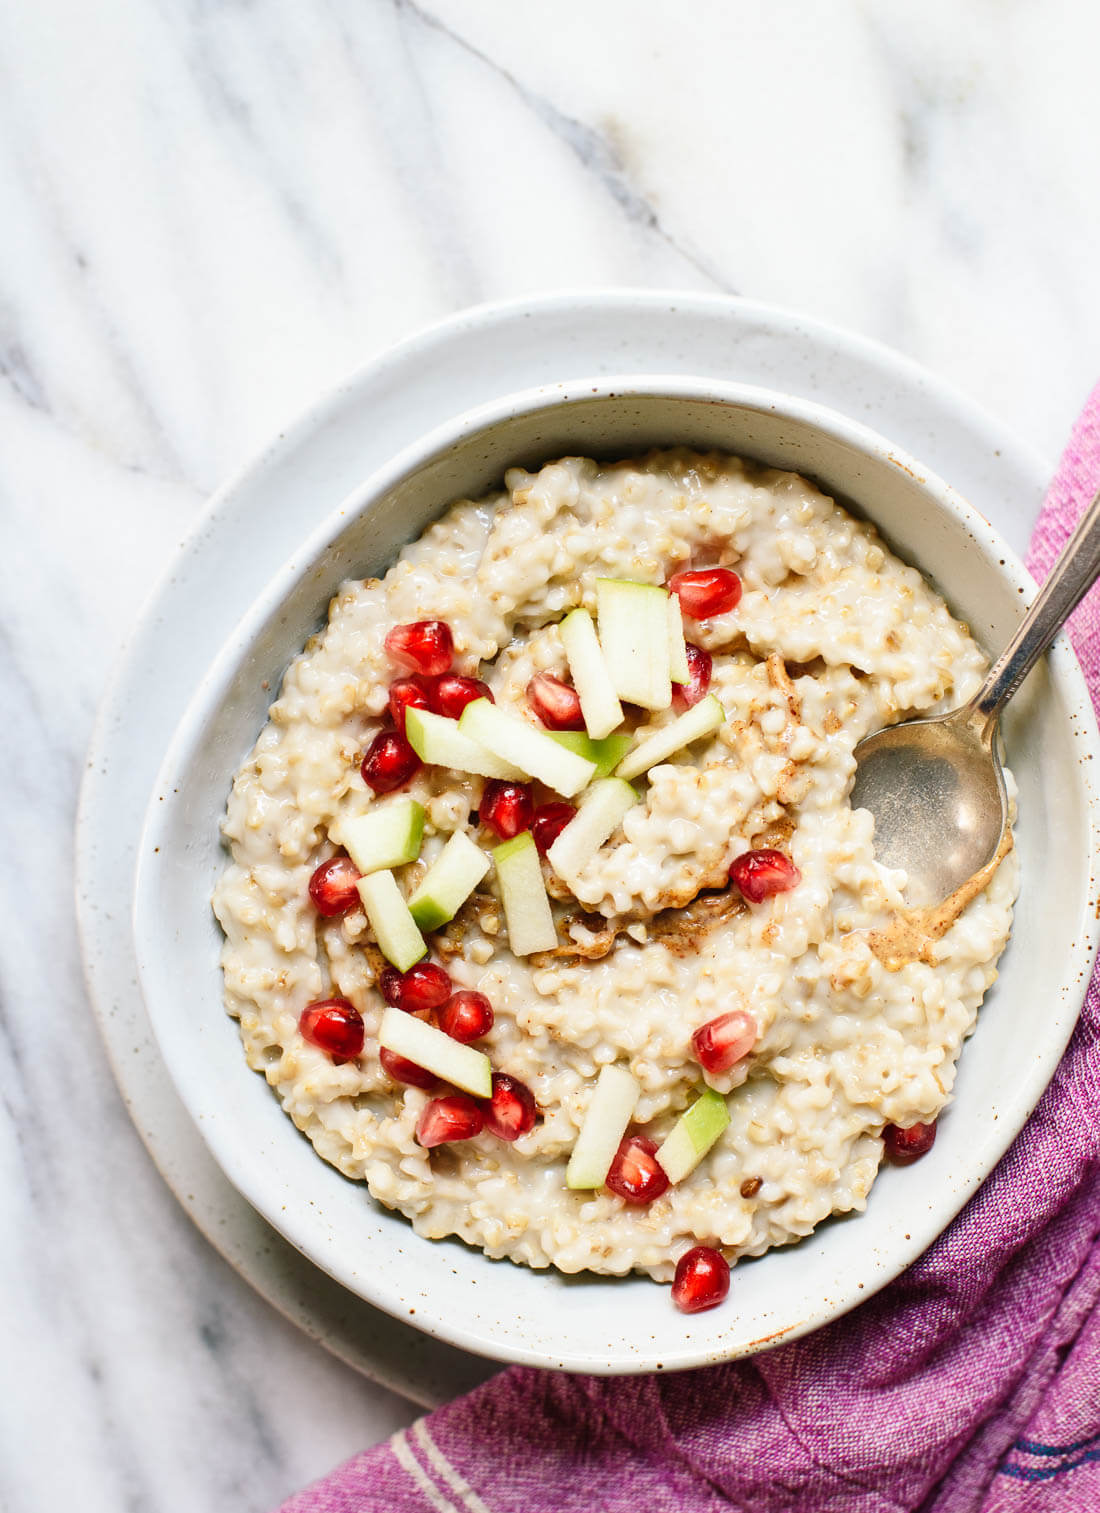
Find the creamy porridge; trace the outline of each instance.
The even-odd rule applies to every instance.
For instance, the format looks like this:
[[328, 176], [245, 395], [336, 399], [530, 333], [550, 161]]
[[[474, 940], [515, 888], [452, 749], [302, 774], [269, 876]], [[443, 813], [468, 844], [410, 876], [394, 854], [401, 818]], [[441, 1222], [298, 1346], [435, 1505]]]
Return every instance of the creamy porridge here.
[[1018, 865], [1010, 847], [981, 890], [901, 956], [880, 946], [905, 905], [904, 876], [874, 862], [870, 816], [848, 804], [855, 742], [883, 724], [964, 701], [986, 665], [979, 648], [916, 571], [806, 480], [721, 456], [674, 451], [612, 465], [574, 458], [507, 476], [502, 494], [453, 506], [381, 579], [343, 585], [325, 626], [290, 668], [254, 750], [236, 777], [224, 828], [233, 858], [217, 888], [228, 1011], [239, 1019], [246, 1055], [320, 1154], [431, 1238], [456, 1234], [489, 1253], [538, 1267], [670, 1277], [685, 1252], [704, 1245], [734, 1259], [803, 1237], [830, 1214], [863, 1209], [887, 1142], [900, 1159], [925, 1149], [1009, 932]]

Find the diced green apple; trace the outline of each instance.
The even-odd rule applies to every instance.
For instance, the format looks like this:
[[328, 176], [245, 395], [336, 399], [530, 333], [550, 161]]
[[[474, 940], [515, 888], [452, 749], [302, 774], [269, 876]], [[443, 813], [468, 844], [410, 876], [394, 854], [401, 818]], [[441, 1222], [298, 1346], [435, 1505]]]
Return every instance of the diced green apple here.
[[648, 734], [642, 731], [640, 741], [615, 770], [617, 777], [631, 780], [661, 762], [683, 747], [714, 732], [724, 724], [726, 717], [724, 709], [715, 696], [708, 695], [670, 723]]
[[604, 657], [591, 616], [586, 609], [579, 608], [566, 615], [559, 625], [559, 632], [566, 654], [587, 732], [595, 741], [606, 737], [623, 722], [623, 711]]
[[512, 764], [528, 776], [539, 780], [567, 798], [572, 797], [588, 784], [594, 773], [594, 764], [563, 748], [546, 733], [537, 729], [521, 717], [502, 709], [487, 699], [478, 699], [465, 706], [459, 721], [459, 731], [504, 762]]
[[656, 1152], [656, 1159], [672, 1183], [677, 1183], [692, 1172], [718, 1139], [729, 1123], [730, 1118], [725, 1099], [716, 1090], [708, 1088], [682, 1115]]
[[555, 731], [549, 733], [552, 739], [562, 746], [595, 765], [594, 780], [606, 777], [610, 774], [630, 749], [633, 738], [628, 733], [613, 734], [596, 741], [582, 731]]
[[680, 600], [676, 593], [668, 593], [667, 601], [670, 668], [671, 681], [678, 684], [690, 683], [691, 677], [687, 656]]
[[640, 1092], [639, 1083], [625, 1068], [611, 1064], [601, 1069], [566, 1171], [566, 1186], [571, 1189], [594, 1189], [603, 1185], [618, 1147], [633, 1116]]
[[490, 1097], [492, 1093], [491, 1063], [487, 1055], [471, 1046], [456, 1040], [434, 1026], [396, 1007], [385, 1008], [379, 1028], [379, 1045], [394, 1054], [403, 1057], [463, 1091], [477, 1097]]
[[413, 748], [424, 762], [490, 778], [520, 780], [526, 776], [524, 771], [488, 751], [477, 742], [459, 730], [458, 722], [410, 705], [406, 710], [406, 735]]
[[360, 873], [365, 875], [383, 869], [391, 869], [415, 860], [420, 852], [425, 815], [423, 807], [410, 797], [382, 803], [377, 803], [365, 814], [341, 820], [329, 833], [346, 850]]
[[510, 948], [514, 955], [524, 956], [554, 948], [557, 944], [557, 935], [536, 846], [531, 831], [526, 831], [494, 849], [493, 856], [501, 891]]
[[666, 709], [671, 705], [668, 593], [663, 587], [620, 580], [598, 579], [596, 583], [599, 639], [614, 688], [621, 699], [654, 711]]
[[549, 849], [547, 858], [554, 871], [567, 882], [578, 874], [616, 829], [629, 809], [638, 801], [638, 795], [630, 784], [617, 777], [594, 781], [581, 802], [576, 815], [562, 831]]
[[488, 856], [462, 831], [457, 831], [450, 838], [408, 901], [408, 909], [418, 927], [423, 931], [432, 930], [451, 920], [489, 870], [491, 864]]
[[360, 878], [357, 887], [380, 950], [387, 960], [403, 972], [427, 954], [427, 947], [391, 871], [381, 870]]

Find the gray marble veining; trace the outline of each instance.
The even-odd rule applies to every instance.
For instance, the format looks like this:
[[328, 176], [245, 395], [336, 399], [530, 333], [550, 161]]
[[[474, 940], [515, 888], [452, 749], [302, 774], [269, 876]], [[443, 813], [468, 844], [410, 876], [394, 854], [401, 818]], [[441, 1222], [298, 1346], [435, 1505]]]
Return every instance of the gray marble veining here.
[[892, 343], [946, 376], [1054, 455], [1097, 373], [1100, 105], [1093, 83], [1100, 17], [1084, 0], [1039, 7], [956, 0], [814, 7], [708, 0], [670, 10], [654, 0], [545, 7], [456, 0], [101, 1], [48, 0], [0, 9], [0, 664], [6, 734], [0, 981], [6, 1400], [0, 1419], [0, 1505], [20, 1513], [265, 1509], [348, 1454], [410, 1420], [413, 1407], [334, 1360], [258, 1299], [193, 1228], [154, 1169], [121, 1103], [84, 998], [71, 909], [73, 808], [94, 709], [120, 642], [211, 486], [323, 387], [416, 325], [473, 301], [559, 286], [625, 284], [735, 291], [804, 309]]

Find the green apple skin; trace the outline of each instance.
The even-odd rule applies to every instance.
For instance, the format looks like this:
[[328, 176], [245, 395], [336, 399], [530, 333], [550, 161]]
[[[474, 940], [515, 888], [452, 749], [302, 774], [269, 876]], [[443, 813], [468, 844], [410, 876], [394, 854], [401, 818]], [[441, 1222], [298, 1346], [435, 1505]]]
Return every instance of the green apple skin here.
[[362, 815], [342, 820], [333, 837], [348, 853], [360, 873], [364, 875], [379, 870], [389, 870], [416, 860], [421, 848], [425, 817], [423, 806], [410, 797], [375, 806]]
[[433, 930], [452, 919], [490, 869], [490, 858], [463, 831], [453, 834], [408, 901], [409, 911], [421, 931]]
[[731, 1120], [725, 1099], [713, 1089], [707, 1088], [679, 1119], [656, 1153], [657, 1160], [673, 1185], [691, 1173], [719, 1138]]
[[593, 781], [609, 776], [631, 748], [633, 738], [627, 733], [612, 734], [599, 740], [595, 740], [584, 732], [576, 731], [549, 731], [551, 739], [595, 765]]

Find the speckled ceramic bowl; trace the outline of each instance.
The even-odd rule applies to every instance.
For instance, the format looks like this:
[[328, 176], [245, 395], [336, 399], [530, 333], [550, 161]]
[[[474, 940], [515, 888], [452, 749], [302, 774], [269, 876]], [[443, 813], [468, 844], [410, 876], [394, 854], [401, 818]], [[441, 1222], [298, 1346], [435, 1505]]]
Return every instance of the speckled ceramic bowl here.
[[[142, 986], [164, 1058], [181, 1096], [226, 1176], [262, 1215], [307, 1256], [359, 1296], [441, 1338], [489, 1357], [600, 1373], [672, 1369], [732, 1358], [796, 1337], [842, 1313], [901, 1271], [946, 1225], [989, 1172], [1026, 1119], [1057, 1064], [1079, 1010], [1098, 931], [1091, 863], [1097, 847], [1098, 808], [1087, 770], [1100, 748], [1084, 683], [1068, 646], [1059, 645], [1013, 703], [1004, 733], [1020, 789], [1019, 845], [1024, 879], [1013, 936], [962, 1061], [955, 1096], [933, 1152], [911, 1170], [883, 1170], [863, 1216], [829, 1222], [801, 1243], [738, 1265], [729, 1304], [686, 1319], [652, 1281], [565, 1277], [489, 1260], [457, 1241], [429, 1242], [318, 1158], [245, 1062], [235, 1024], [224, 1014], [211, 890], [224, 861], [218, 829], [232, 775], [254, 740], [286, 664], [322, 620], [328, 600], [342, 578], [383, 572], [399, 548], [456, 498], [485, 492], [511, 463], [533, 464], [566, 452], [626, 455], [669, 442], [721, 448], [805, 473], [876, 522], [900, 554], [923, 570], [990, 650], [1008, 639], [1034, 586], [988, 522], [916, 461], [857, 423], [802, 399], [710, 380], [638, 376], [569, 383], [521, 393], [461, 416], [410, 446], [339, 505], [253, 604], [195, 693], [156, 781], [140, 846], [134, 926]], [[1050, 866], [1052, 836], [1057, 838], [1058, 866]]]

